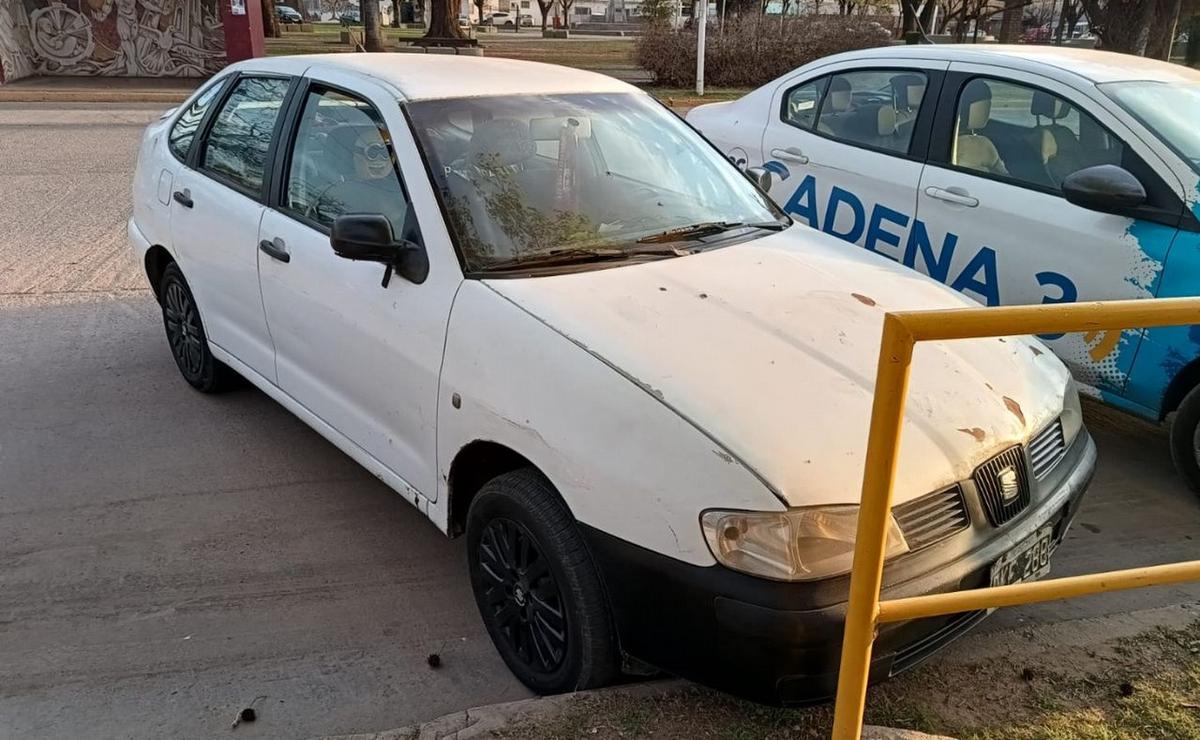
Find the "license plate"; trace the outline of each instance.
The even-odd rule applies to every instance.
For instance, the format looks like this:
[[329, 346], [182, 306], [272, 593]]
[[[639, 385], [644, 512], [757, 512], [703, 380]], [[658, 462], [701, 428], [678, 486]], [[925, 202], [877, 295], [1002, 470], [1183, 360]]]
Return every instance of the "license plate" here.
[[991, 586], [1003, 586], [1042, 578], [1049, 572], [1051, 555], [1053, 550], [1053, 526], [1046, 526], [1003, 556], [991, 569], [990, 582]]

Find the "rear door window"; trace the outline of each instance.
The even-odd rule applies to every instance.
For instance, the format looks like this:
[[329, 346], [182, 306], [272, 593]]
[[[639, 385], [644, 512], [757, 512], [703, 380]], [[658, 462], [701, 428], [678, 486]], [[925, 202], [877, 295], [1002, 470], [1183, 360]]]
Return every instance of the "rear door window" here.
[[253, 197], [260, 197], [263, 186], [266, 162], [274, 131], [290, 82], [282, 78], [247, 77], [238, 81], [209, 129], [200, 161], [201, 169]]
[[189, 152], [198, 129], [206, 113], [224, 86], [224, 82], [217, 82], [202, 93], [176, 121], [172, 127], [168, 136], [168, 146], [173, 155], [180, 160], [186, 162]]

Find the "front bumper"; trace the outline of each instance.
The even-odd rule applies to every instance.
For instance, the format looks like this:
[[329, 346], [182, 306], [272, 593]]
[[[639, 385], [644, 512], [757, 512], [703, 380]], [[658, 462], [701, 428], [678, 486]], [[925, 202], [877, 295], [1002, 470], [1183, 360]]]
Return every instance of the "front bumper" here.
[[[623, 652], [668, 672], [747, 698], [772, 704], [802, 704], [826, 700], [835, 695], [849, 582], [848, 576], [810, 584], [776, 582], [745, 575], [720, 566], [694, 566], [642, 548], [584, 525], [582, 529], [606, 585]], [[883, 599], [979, 588], [988, 585], [992, 563], [1046, 524], [1053, 524], [1055, 545], [1061, 542], [1078, 510], [1080, 500], [1095, 471], [1096, 448], [1086, 429], [1081, 431], [1058, 468], [1051, 487], [1028, 510], [983, 541], [965, 549], [952, 539], [889, 563], [884, 572]], [[870, 678], [875, 683], [914, 667], [981, 621], [988, 612], [975, 612], [879, 626]]]

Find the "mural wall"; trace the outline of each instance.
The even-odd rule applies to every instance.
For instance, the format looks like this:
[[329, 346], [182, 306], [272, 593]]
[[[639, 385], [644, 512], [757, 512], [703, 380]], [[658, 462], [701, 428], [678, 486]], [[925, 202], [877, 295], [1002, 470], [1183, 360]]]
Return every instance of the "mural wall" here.
[[103, 75], [149, 77], [197, 77], [211, 74], [225, 65], [225, 41], [218, 0], [0, 0], [0, 64], [5, 82], [33, 74], [56, 75]]

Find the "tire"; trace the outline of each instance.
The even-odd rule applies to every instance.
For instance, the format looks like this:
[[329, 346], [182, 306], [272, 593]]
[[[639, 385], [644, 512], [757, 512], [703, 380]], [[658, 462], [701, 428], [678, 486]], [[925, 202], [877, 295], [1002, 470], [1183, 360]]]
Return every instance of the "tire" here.
[[1171, 423], [1170, 438], [1171, 452], [1175, 467], [1190, 489], [1200, 495], [1200, 385], [1191, 390], [1181, 403]]
[[214, 358], [209, 347], [201, 318], [193, 295], [177, 264], [171, 263], [166, 267], [160, 282], [159, 293], [164, 325], [172, 355], [184, 379], [195, 388], [204, 393], [215, 393], [226, 389], [233, 385], [236, 375], [230, 368]]
[[527, 467], [501, 475], [486, 483], [471, 503], [466, 525], [470, 579], [481, 617], [504, 662], [522, 683], [538, 694], [561, 693], [599, 687], [615, 681], [619, 674], [619, 652], [603, 586], [584, 542], [567, 507], [550, 484], [539, 472]]

